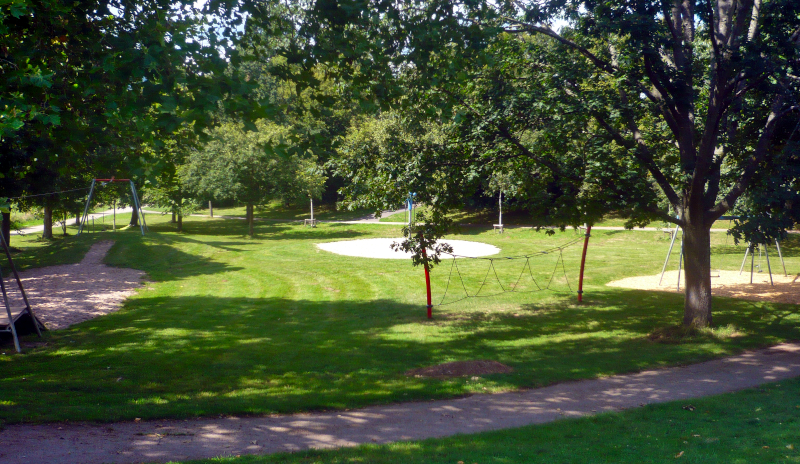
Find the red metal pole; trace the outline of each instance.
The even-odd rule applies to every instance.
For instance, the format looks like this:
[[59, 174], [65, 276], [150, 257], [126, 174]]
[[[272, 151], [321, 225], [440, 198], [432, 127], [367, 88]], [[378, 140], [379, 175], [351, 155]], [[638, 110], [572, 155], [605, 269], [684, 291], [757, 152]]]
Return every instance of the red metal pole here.
[[583, 290], [582, 291], [585, 266], [585, 262], [590, 235], [591, 229], [591, 225], [587, 225], [584, 244], [581, 261], [580, 270], [578, 292], [578, 303], [582, 302], [582, 298]]
[[431, 287], [430, 282], [429, 271], [427, 261], [427, 254], [425, 249], [423, 247], [422, 253], [424, 260], [425, 258], [424, 268], [426, 284], [427, 296], [427, 318], [432, 320], [432, 304]]

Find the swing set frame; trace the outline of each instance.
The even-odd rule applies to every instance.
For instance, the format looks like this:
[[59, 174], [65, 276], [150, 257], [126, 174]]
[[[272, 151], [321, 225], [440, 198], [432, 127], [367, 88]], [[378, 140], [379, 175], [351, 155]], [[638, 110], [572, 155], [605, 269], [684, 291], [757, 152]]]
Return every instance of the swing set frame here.
[[84, 212], [79, 227], [78, 234], [81, 234], [88, 219], [88, 213], [90, 205], [95, 189], [97, 182], [101, 182], [100, 186], [104, 186], [109, 183], [118, 182], [127, 182], [130, 184], [131, 192], [134, 203], [134, 210], [140, 218], [139, 223], [141, 233], [143, 236], [148, 229], [146, 223], [144, 212], [141, 206], [134, 182], [129, 179], [117, 179], [113, 177], [109, 179], [92, 179], [89, 195], [88, 195]]

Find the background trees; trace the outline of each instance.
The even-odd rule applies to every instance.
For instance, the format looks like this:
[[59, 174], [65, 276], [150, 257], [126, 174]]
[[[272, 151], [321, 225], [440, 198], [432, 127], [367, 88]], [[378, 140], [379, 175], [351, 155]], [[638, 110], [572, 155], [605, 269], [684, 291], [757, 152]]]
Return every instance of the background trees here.
[[[683, 227], [686, 262], [685, 325], [703, 326], [711, 323], [709, 230], [715, 219], [731, 209], [744, 193], [769, 184], [768, 176], [796, 157], [791, 141], [798, 121], [800, 4], [787, 0], [743, 0], [739, 1], [649, 0], [596, 2], [580, 0], [500, 3], [478, 1], [456, 6], [447, 0], [419, 2], [316, 2], [297, 24], [299, 38], [286, 51], [289, 62], [306, 63], [306, 69], [319, 61], [337, 64], [329, 73], [364, 89], [361, 95], [402, 109], [404, 118], [454, 124], [447, 145], [387, 160], [414, 183], [396, 188], [426, 196], [433, 207], [447, 208], [468, 189], [449, 187], [463, 179], [476, 179], [500, 164], [525, 181], [524, 188], [530, 210], [542, 210], [561, 225], [592, 221], [611, 210], [623, 211], [635, 225], [657, 218]], [[378, 201], [385, 197], [385, 188], [361, 190]], [[390, 167], [376, 163], [359, 171], [392, 172]], [[549, 25], [558, 18], [568, 24], [559, 31]], [[774, 199], [773, 187], [759, 190]]]
[[[265, 108], [248, 94], [255, 86], [229, 65], [242, 59], [234, 47], [244, 16], [231, 4], [212, 1], [199, 8], [189, 1], [146, 0], [133, 2], [125, 0], [83, 0], [67, 3], [50, 0], [16, 0], [0, 6], [0, 149], [0, 194], [10, 197], [48, 192], [63, 179], [71, 179], [100, 171], [111, 172], [119, 177], [130, 177], [131, 172], [119, 172], [118, 158], [105, 156], [125, 149], [131, 160], [138, 160], [135, 150], [143, 144], [159, 147], [162, 139], [181, 127], [190, 127], [199, 133], [216, 122], [211, 114], [221, 111], [251, 119], [263, 115]], [[53, 198], [43, 195], [40, 204], [48, 209]], [[46, 187], [35, 181], [45, 173], [50, 181]]]
[[252, 236], [254, 232], [254, 205], [276, 198], [285, 199], [306, 198], [310, 195], [318, 195], [324, 180], [311, 161], [290, 153], [290, 130], [286, 127], [261, 120], [256, 122], [256, 130], [247, 132], [239, 123], [227, 122], [211, 132], [212, 139], [201, 149], [191, 154], [181, 172], [182, 181], [192, 193], [214, 197], [218, 200], [233, 200], [245, 203], [248, 234]]

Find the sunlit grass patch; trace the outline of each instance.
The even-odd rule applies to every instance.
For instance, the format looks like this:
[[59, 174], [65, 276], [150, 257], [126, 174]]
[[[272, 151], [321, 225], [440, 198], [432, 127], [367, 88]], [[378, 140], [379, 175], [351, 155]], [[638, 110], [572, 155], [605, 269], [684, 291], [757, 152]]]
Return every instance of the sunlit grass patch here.
[[[704, 360], [798, 337], [798, 314], [792, 306], [716, 298], [713, 329], [661, 344], [647, 338], [655, 332], [678, 337], [668, 329], [681, 321], [683, 298], [679, 295], [606, 288], [605, 283], [622, 277], [658, 273], [670, 242], [659, 232], [598, 231], [591, 236], [582, 305], [577, 303], [575, 294], [581, 247], [577, 245], [530, 261], [533, 276], [551, 277], [557, 258], [567, 274], [555, 290], [509, 293], [437, 306], [450, 282], [446, 303], [460, 297], [446, 260], [430, 273], [435, 306], [432, 320], [426, 319], [424, 274], [407, 261], [345, 257], [317, 249], [316, 243], [374, 237], [401, 237], [400, 226], [322, 223], [315, 230], [298, 224], [260, 221], [251, 239], [241, 221], [185, 217], [184, 233], [177, 233], [168, 216], [148, 215], [149, 233], [142, 237], [138, 230], [84, 234], [44, 242], [32, 237], [14, 238], [22, 251], [14, 255], [21, 268], [79, 262], [92, 243], [109, 239], [117, 241], [104, 262], [144, 270], [150, 281], [116, 313], [45, 335], [46, 345], [16, 356], [9, 347], [1, 357], [0, 397], [12, 404], [2, 406], [2, 418], [9, 422], [55, 420], [110, 420], [234, 414], [262, 414], [358, 407], [373, 404], [452, 397], [472, 393], [510, 390]], [[482, 241], [502, 249], [497, 257], [529, 255], [581, 237], [570, 230], [550, 236], [528, 229], [512, 229], [501, 235], [487, 229], [465, 228], [455, 239]], [[488, 376], [479, 382], [464, 378], [439, 379], [408, 377], [405, 372], [451, 361], [492, 360], [514, 368], [513, 372]], [[721, 247], [712, 258], [717, 266], [738, 269], [744, 248], [725, 244], [726, 236], [714, 235], [714, 245]], [[462, 261], [468, 291], [481, 284], [487, 270], [487, 261]], [[494, 263], [501, 286], [517, 281], [522, 263], [503, 259]], [[784, 246], [788, 269], [799, 269], [800, 249], [791, 237]], [[58, 401], [66, 390], [71, 400]]]

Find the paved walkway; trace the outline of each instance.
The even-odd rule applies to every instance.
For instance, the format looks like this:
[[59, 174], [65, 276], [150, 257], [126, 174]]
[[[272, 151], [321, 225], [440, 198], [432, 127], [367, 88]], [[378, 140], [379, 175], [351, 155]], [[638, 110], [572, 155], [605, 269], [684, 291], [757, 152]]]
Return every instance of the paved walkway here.
[[69, 463], [123, 463], [175, 461], [247, 454], [265, 454], [314, 448], [331, 448], [353, 446], [363, 443], [384, 443], [477, 432], [549, 422], [559, 419], [638, 407], [642, 405], [730, 392], [784, 379], [800, 376], [800, 343], [793, 343], [694, 365], [650, 371], [601, 379], [565, 383], [539, 389], [490, 395], [476, 395], [460, 399], [400, 404], [326, 413], [260, 417], [146, 421], [105, 424], [73, 424], [11, 425], [0, 431], [0, 461], [6, 464]]
[[[40, 225], [32, 226], [11, 231], [11, 235], [24, 235], [38, 233], [42, 233], [45, 225], [41, 224]], [[115, 210], [111, 209], [105, 211], [89, 214], [88, 217], [89, 222], [93, 219], [97, 220], [105, 217], [106, 216], [113, 216]], [[132, 207], [116, 208], [116, 214], [132, 213], [133, 209]], [[58, 223], [54, 223], [53, 228], [54, 234], [60, 230], [60, 226]], [[67, 225], [74, 225], [76, 221], [75, 218], [67, 219]], [[118, 222], [116, 227], [121, 228], [127, 225], [126, 223]], [[161, 214], [158, 212], [145, 210], [145, 214]], [[112, 221], [111, 217], [108, 221]]]

